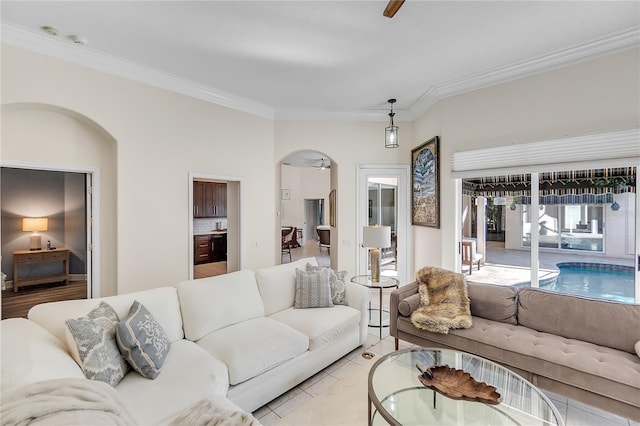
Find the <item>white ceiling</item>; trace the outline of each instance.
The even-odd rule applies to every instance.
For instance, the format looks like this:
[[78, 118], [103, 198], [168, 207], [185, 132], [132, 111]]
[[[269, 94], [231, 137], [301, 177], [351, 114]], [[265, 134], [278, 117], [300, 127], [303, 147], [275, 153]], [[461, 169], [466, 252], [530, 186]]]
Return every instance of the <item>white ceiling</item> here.
[[[197, 97], [229, 107], [276, 119], [329, 119], [388, 120], [388, 98], [398, 98], [395, 107], [399, 121], [415, 119], [438, 99], [500, 82], [640, 45], [640, 1], [429, 1], [407, 0], [393, 19], [382, 16], [387, 1], [6, 1], [1, 1], [2, 42]], [[73, 44], [67, 36], [75, 34], [87, 38], [88, 45]], [[58, 29], [58, 36], [51, 36], [40, 30], [44, 25]]]

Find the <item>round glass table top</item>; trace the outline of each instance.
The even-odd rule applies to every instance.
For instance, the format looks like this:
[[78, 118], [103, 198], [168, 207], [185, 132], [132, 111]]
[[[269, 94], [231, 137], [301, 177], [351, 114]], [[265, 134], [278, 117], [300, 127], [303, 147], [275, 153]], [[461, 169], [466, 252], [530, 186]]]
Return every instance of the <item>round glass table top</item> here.
[[[520, 376], [497, 364], [477, 356], [452, 350], [423, 348], [397, 351], [384, 356], [375, 363], [369, 374], [369, 399], [375, 405], [370, 424], [415, 425], [437, 424], [442, 425], [518, 425], [563, 426], [564, 422], [558, 411], [552, 403], [540, 390]], [[453, 368], [460, 369], [470, 374], [476, 381], [483, 382], [496, 387], [501, 396], [497, 405], [488, 404], [480, 402], [452, 399], [422, 385], [418, 379], [420, 372], [416, 366], [423, 370], [432, 365], [446, 365]]]
[[372, 282], [371, 275], [358, 275], [351, 278], [351, 282], [368, 287], [373, 288], [386, 288], [397, 287], [399, 284], [399, 280], [395, 278], [386, 276], [380, 276], [379, 282]]

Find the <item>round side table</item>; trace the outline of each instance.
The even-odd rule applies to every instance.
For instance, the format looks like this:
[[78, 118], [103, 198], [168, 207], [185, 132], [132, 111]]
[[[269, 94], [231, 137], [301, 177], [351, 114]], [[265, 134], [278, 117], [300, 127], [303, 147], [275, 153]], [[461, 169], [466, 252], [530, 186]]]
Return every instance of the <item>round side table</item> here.
[[[369, 302], [369, 322], [368, 326], [380, 329], [379, 333], [380, 341], [382, 338], [382, 328], [389, 327], [389, 312], [382, 309], [382, 293], [383, 289], [394, 288], [398, 288], [400, 282], [396, 278], [384, 276], [380, 276], [379, 282], [372, 282], [370, 275], [358, 275], [351, 278], [351, 282], [373, 289], [378, 289], [379, 293], [379, 309], [371, 309], [371, 302]], [[372, 314], [376, 311], [378, 311], [378, 322], [375, 322], [376, 318]], [[386, 314], [386, 318], [383, 319], [384, 314]]]

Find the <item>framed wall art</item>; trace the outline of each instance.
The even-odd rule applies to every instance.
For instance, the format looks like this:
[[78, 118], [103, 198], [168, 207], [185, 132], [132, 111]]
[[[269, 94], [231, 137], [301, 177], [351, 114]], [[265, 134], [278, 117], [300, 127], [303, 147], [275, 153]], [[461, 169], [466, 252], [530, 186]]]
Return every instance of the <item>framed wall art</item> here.
[[412, 172], [412, 224], [416, 225], [440, 228], [440, 205], [439, 182], [439, 137], [435, 136], [420, 146], [412, 150], [411, 158]]
[[330, 191], [329, 198], [329, 223], [331, 227], [335, 227], [336, 225], [336, 190], [334, 189]]

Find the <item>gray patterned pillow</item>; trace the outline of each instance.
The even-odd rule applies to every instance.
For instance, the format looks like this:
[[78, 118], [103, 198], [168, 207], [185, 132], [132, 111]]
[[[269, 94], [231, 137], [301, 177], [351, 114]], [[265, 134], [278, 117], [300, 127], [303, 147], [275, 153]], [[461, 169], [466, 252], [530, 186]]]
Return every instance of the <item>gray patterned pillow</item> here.
[[117, 346], [115, 337], [117, 324], [119, 320], [118, 316], [114, 309], [105, 302], [101, 303], [84, 317], [66, 320], [66, 324], [75, 344], [79, 359], [79, 363], [86, 377], [90, 379], [102, 381], [107, 383], [114, 387], [119, 383], [129, 370], [129, 366], [122, 356]]
[[346, 286], [345, 279], [348, 271], [341, 271], [337, 272], [329, 268], [324, 268], [320, 266], [315, 266], [308, 263], [306, 267], [307, 272], [314, 272], [323, 269], [328, 269], [330, 272], [330, 284], [332, 296], [332, 301], [334, 305], [347, 305], [346, 296], [345, 298], [346, 290]]
[[170, 348], [170, 343], [166, 334], [159, 323], [155, 320], [149, 311], [138, 301], [134, 301], [129, 312], [129, 316], [118, 324], [116, 336], [119, 350], [132, 368], [146, 378], [155, 379], [158, 375]]
[[330, 275], [327, 269], [311, 272], [306, 272], [296, 268], [296, 288], [294, 304], [294, 308], [310, 308], [333, 307], [330, 284]]

